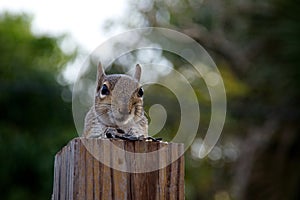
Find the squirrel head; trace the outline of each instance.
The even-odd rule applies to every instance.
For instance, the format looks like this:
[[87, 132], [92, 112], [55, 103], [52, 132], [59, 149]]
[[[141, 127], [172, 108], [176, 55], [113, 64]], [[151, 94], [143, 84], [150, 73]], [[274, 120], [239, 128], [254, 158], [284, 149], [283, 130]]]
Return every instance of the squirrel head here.
[[139, 64], [137, 64], [135, 69], [135, 73], [133, 77], [126, 75], [122, 74], [118, 74], [106, 75], [100, 62], [98, 66], [97, 77], [97, 84], [95, 100], [95, 111], [102, 121], [104, 123], [108, 126], [120, 126], [138, 122], [143, 114], [143, 96], [144, 92], [142, 87], [139, 82], [141, 75], [141, 68]]

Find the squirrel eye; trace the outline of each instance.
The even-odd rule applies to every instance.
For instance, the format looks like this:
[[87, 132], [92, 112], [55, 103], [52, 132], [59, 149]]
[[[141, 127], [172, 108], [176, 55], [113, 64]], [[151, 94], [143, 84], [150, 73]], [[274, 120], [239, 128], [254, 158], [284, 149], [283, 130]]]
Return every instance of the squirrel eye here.
[[138, 97], [142, 97], [144, 93], [143, 87], [142, 89], [141, 87], [138, 91], [137, 95]]
[[102, 88], [101, 89], [101, 95], [109, 95], [109, 90], [106, 84], [103, 84]]

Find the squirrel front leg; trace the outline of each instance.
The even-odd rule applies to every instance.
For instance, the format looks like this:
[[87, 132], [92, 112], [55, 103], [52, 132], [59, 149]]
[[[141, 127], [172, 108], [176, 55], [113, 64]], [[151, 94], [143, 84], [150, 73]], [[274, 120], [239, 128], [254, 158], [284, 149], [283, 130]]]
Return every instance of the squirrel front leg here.
[[92, 126], [85, 130], [84, 135], [84, 137], [91, 138], [104, 138], [106, 137], [105, 132], [107, 128], [107, 127], [101, 124], [94, 124], [96, 125]]
[[102, 123], [99, 120], [96, 113], [95, 113], [93, 108], [91, 108], [89, 112], [87, 114], [85, 120], [83, 137], [90, 138], [104, 138], [106, 137], [105, 132], [106, 131], [108, 127], [106, 126]]

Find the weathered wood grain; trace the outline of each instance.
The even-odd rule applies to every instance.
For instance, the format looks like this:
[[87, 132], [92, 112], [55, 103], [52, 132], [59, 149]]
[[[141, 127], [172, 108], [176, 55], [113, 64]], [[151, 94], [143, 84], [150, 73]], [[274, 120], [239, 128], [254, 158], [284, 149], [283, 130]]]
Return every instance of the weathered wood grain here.
[[[184, 162], [183, 153], [184, 149], [183, 144], [153, 142], [147, 141], [133, 141], [98, 139], [92, 139], [76, 138], [55, 155], [53, 194], [52, 198], [55, 200], [149, 200], [174, 200], [184, 200]], [[134, 154], [134, 156], [126, 152], [141, 153], [147, 153], [152, 152], [151, 157], [146, 154], [141, 155]], [[146, 169], [147, 165], [151, 165], [151, 169], [157, 169], [153, 171], [142, 172], [142, 169]], [[115, 151], [116, 147], [125, 151]], [[118, 167], [122, 167], [122, 169], [128, 169], [120, 171]], [[134, 170], [140, 173], [133, 173]], [[165, 151], [157, 151], [163, 149]]]

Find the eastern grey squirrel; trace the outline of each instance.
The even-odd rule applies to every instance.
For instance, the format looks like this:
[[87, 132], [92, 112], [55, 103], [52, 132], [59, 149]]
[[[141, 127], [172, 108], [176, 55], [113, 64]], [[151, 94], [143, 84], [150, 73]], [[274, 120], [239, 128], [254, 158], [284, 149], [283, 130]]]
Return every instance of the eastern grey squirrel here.
[[118, 74], [106, 75], [102, 67], [101, 63], [99, 63], [97, 71], [97, 84], [93, 106], [90, 109], [85, 118], [85, 121], [83, 137], [92, 138], [105, 138], [113, 135], [127, 135], [147, 137], [148, 135], [148, 121], [144, 114], [143, 103], [143, 98], [144, 92], [140, 83], [139, 83], [141, 75], [141, 68], [139, 64], [136, 65], [134, 77], [122, 74]]

